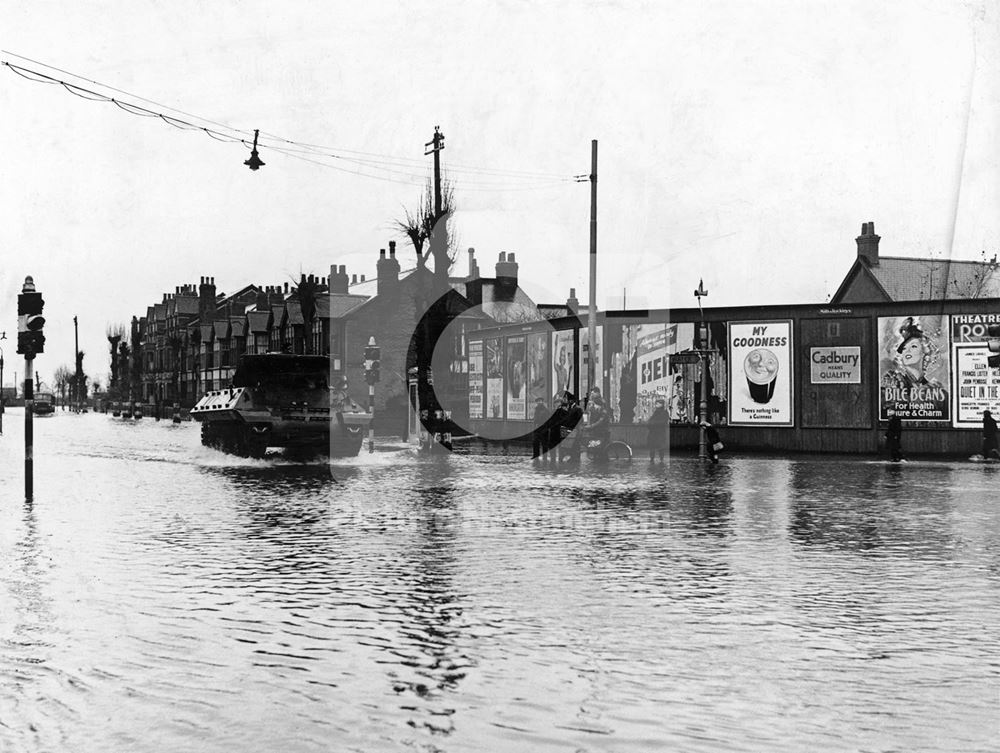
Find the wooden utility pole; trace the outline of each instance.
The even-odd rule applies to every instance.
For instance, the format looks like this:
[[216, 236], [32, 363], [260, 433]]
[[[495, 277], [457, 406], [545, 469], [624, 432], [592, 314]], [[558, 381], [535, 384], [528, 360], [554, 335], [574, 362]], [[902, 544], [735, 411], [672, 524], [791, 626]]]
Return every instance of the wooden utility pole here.
[[596, 301], [597, 267], [597, 166], [598, 140], [592, 140], [592, 167], [590, 175], [591, 191], [590, 236], [590, 284], [588, 314], [588, 389], [592, 391], [596, 385]]
[[439, 126], [435, 126], [435, 131], [431, 141], [425, 144], [425, 156], [429, 154], [433, 154], [434, 173], [434, 202], [435, 222], [441, 218], [442, 210], [442, 197], [440, 163], [440, 152], [444, 147], [444, 136], [440, 131]]
[[449, 264], [448, 253], [447, 220], [443, 205], [443, 189], [442, 185], [440, 152], [444, 149], [444, 136], [440, 131], [439, 127], [435, 125], [435, 131], [431, 141], [425, 144], [425, 155], [433, 154], [434, 184], [433, 189], [434, 195], [433, 220], [429, 229], [430, 234], [427, 240], [430, 245], [430, 252], [434, 260], [434, 276], [446, 285]]
[[80, 412], [80, 401], [79, 396], [80, 392], [80, 364], [78, 356], [79, 351], [78, 342], [78, 325], [77, 316], [73, 316], [74, 328], [74, 339], [75, 343], [74, 358], [75, 377], [74, 382], [74, 393], [73, 397], [75, 405], [75, 412]]

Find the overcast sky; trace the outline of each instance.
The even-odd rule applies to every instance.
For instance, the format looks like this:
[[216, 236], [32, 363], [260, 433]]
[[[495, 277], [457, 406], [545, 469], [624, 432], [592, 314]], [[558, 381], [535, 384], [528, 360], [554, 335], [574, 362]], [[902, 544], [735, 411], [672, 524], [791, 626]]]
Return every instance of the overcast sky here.
[[[599, 306], [619, 306], [626, 288], [629, 306], [690, 306], [700, 277], [709, 291], [708, 305], [825, 302], [854, 261], [861, 222], [874, 220], [884, 255], [974, 258], [1000, 250], [1000, 13], [997, 2], [801, 2], [458, 2], [375, 4], [316, 2], [52, 2], [8, 3], [0, 35], [0, 59], [226, 133], [260, 131], [341, 156], [378, 155], [357, 174], [358, 163], [315, 155], [318, 164], [262, 147], [265, 167], [254, 173], [243, 166], [248, 149], [147, 118], [0, 70], [0, 208], [0, 330], [7, 330], [5, 383], [22, 364], [16, 351], [16, 292], [30, 273], [47, 300], [47, 348], [35, 364], [45, 380], [59, 364], [72, 364], [74, 313], [88, 373], [102, 380], [108, 369], [105, 327], [138, 315], [176, 286], [213, 275], [220, 291], [231, 292], [248, 283], [276, 284], [345, 263], [349, 273], [374, 275], [378, 249], [397, 238], [405, 264], [410, 256], [392, 226], [404, 206], [415, 206], [431, 160], [422, 153], [437, 124], [447, 138], [442, 162], [455, 182], [459, 243], [476, 248], [482, 273], [490, 275], [499, 251], [516, 252], [522, 285], [540, 302], [562, 302], [571, 286], [587, 299], [590, 186], [567, 179], [590, 170], [590, 139], [599, 139]], [[38, 63], [99, 82], [99, 87]]]

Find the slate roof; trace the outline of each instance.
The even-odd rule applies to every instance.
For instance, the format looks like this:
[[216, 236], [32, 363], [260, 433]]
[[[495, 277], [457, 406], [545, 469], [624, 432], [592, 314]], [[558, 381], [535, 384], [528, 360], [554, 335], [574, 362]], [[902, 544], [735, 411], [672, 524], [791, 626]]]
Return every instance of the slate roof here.
[[299, 325], [304, 324], [304, 320], [300, 302], [294, 299], [288, 299], [285, 304], [287, 315], [285, 325]]
[[266, 333], [269, 320], [271, 316], [271, 311], [267, 309], [262, 311], [251, 311], [247, 313], [250, 329], [253, 333]]
[[1000, 297], [1000, 266], [994, 261], [951, 260], [934, 258], [890, 257], [880, 256], [878, 265], [870, 265], [859, 259], [846, 277], [831, 301], [836, 302], [842, 298], [858, 275], [869, 275], [890, 301], [948, 300], [978, 298]]

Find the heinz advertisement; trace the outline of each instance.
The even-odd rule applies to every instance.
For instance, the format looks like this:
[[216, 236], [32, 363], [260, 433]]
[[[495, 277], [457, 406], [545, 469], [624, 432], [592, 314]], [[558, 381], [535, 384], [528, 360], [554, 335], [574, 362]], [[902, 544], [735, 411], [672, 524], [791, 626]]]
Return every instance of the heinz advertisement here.
[[945, 315], [924, 315], [919, 316], [880, 317], [878, 321], [879, 373], [879, 418], [884, 421], [896, 415], [904, 420], [945, 421], [950, 420], [950, 400], [949, 317]]
[[729, 424], [734, 425], [793, 426], [792, 326], [790, 319], [778, 321], [730, 322], [728, 326], [729, 372], [730, 393], [729, 406]]

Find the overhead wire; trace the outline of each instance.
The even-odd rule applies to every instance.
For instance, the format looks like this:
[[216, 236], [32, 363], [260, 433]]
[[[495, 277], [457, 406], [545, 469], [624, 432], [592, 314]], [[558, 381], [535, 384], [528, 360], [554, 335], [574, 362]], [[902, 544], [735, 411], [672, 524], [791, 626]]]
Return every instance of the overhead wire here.
[[[425, 166], [427, 162], [417, 159], [301, 142], [264, 132], [259, 146], [318, 165], [365, 177], [409, 184], [417, 180], [422, 184], [426, 182], [427, 174], [408, 172]], [[117, 93], [218, 127], [211, 128], [144, 107], [7, 61], [0, 62], [14, 73], [34, 82], [62, 85], [69, 92], [88, 100], [109, 102], [132, 115], [159, 118], [168, 124], [183, 130], [199, 130], [222, 142], [250, 144], [244, 136], [250, 137], [248, 131], [184, 111], [9, 51], [4, 53]], [[565, 174], [481, 167], [457, 163], [448, 165], [448, 174], [466, 190], [529, 190], [572, 182], [574, 178]], [[404, 180], [334, 165], [325, 160], [350, 163], [366, 170], [399, 176]], [[275, 140], [290, 147], [277, 146]], [[460, 175], [469, 176], [458, 181]]]

